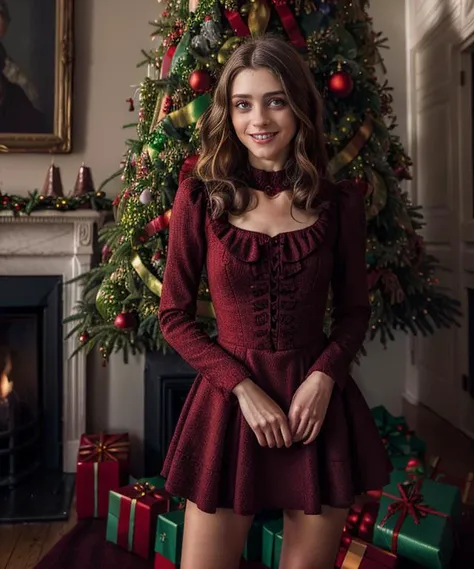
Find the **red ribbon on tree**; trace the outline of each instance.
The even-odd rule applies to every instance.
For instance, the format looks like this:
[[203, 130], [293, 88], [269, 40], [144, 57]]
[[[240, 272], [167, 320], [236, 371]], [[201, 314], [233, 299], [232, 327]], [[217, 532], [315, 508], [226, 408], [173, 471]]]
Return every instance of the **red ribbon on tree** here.
[[154, 235], [160, 231], [168, 227], [171, 214], [171, 210], [167, 210], [165, 213], [155, 218], [145, 225], [145, 233], [148, 238], [152, 237]]
[[238, 37], [245, 37], [250, 35], [250, 30], [238, 11], [232, 11], [225, 8], [224, 14], [232, 28]]
[[307, 46], [306, 42], [299, 28], [298, 24], [292, 11], [289, 7], [286, 0], [271, 0], [289, 37], [291, 42], [296, 48], [305, 49]]
[[420, 491], [423, 481], [420, 477], [415, 483], [409, 484], [397, 484], [400, 496], [396, 496], [383, 492], [382, 495], [390, 498], [395, 501], [389, 505], [387, 514], [380, 523], [381, 528], [394, 515], [399, 515], [393, 530], [392, 541], [392, 546], [391, 548], [393, 553], [397, 553], [398, 541], [400, 531], [407, 517], [411, 516], [417, 526], [420, 522], [420, 520], [430, 514], [443, 517], [450, 519], [448, 515], [431, 508], [426, 504], [422, 504], [424, 498]]

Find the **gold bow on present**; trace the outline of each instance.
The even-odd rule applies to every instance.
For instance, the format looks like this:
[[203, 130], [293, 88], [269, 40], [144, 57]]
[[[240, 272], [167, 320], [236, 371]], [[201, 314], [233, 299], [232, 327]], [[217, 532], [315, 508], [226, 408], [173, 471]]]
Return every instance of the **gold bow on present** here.
[[88, 442], [79, 447], [79, 460], [87, 462], [102, 462], [107, 460], [116, 461], [126, 458], [130, 444], [127, 440], [120, 440], [124, 435], [107, 435], [107, 441], [105, 433], [100, 433], [98, 440], [91, 440], [90, 437], [84, 437]]
[[148, 482], [138, 482], [134, 484], [134, 488], [137, 492], [136, 499], [142, 498], [147, 495], [154, 497], [159, 497], [159, 495], [156, 491], [155, 493], [156, 487]]

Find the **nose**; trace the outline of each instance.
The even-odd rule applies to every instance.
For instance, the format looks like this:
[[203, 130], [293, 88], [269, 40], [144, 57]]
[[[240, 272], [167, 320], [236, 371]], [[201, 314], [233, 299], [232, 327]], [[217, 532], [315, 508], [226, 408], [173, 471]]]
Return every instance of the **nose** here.
[[266, 108], [255, 104], [252, 115], [252, 122], [254, 127], [259, 127], [267, 125], [269, 123], [269, 119]]

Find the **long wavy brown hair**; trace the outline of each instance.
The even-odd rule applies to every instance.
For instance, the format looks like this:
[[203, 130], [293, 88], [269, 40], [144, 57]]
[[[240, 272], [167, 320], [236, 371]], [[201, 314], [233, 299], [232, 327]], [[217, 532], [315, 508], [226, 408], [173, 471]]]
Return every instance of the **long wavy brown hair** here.
[[231, 91], [234, 79], [244, 69], [267, 69], [279, 79], [297, 121], [297, 130], [285, 168], [293, 186], [292, 205], [300, 209], [312, 209], [319, 192], [321, 177], [328, 177], [328, 158], [325, 145], [323, 126], [323, 101], [315, 85], [310, 69], [296, 50], [285, 40], [270, 35], [248, 41], [235, 50], [222, 70], [214, 94], [212, 103], [202, 116], [198, 124], [200, 130], [201, 150], [195, 171], [198, 178], [205, 182], [210, 198], [213, 217], [219, 217], [225, 210], [237, 215], [248, 209], [251, 196], [246, 180], [249, 169], [248, 150], [238, 139], [231, 121], [230, 105]]

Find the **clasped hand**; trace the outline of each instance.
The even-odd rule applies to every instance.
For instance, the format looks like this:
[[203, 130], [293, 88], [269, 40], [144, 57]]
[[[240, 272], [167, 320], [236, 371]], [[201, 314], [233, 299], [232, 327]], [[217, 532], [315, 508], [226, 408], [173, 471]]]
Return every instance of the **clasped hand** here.
[[332, 378], [321, 372], [314, 372], [300, 385], [293, 396], [289, 412], [287, 417], [277, 403], [266, 394], [259, 386], [249, 379], [245, 380], [235, 388], [234, 392], [238, 399], [243, 416], [255, 434], [260, 445], [280, 448], [284, 446], [289, 447], [295, 442], [303, 441], [307, 445], [315, 440], [322, 426], [330, 400], [334, 382]]

